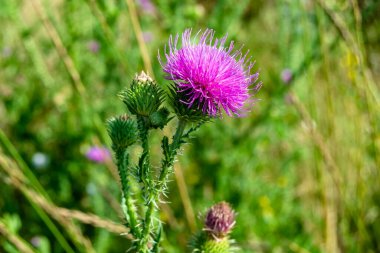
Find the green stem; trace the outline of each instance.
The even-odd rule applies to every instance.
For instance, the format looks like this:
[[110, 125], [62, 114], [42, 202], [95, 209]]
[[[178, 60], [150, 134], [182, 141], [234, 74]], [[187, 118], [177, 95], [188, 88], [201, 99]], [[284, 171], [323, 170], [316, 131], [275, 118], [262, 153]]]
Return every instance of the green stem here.
[[139, 165], [140, 173], [139, 171], [140, 180], [143, 184], [143, 195], [145, 199], [145, 205], [147, 205], [147, 209], [145, 215], [141, 237], [138, 243], [138, 252], [149, 252], [148, 244], [151, 231], [152, 227], [152, 220], [154, 209], [154, 189], [152, 184], [153, 182], [152, 176], [150, 172], [150, 157], [148, 135], [149, 137], [149, 122], [147, 118], [143, 116], [138, 116], [137, 121], [138, 122], [139, 134], [143, 151], [142, 155], [140, 158]]
[[[168, 170], [172, 167], [174, 160], [175, 156], [180, 145], [180, 141], [186, 125], [186, 121], [179, 121], [177, 129], [175, 134], [173, 137], [173, 141], [169, 148], [170, 155], [168, 160], [164, 159], [158, 182], [155, 191], [151, 193], [150, 198], [148, 205], [148, 210], [147, 208], [144, 224], [143, 237], [141, 241], [141, 246], [146, 248], [140, 252], [146, 252], [145, 250], [148, 250], [146, 245], [147, 245], [150, 232], [152, 225], [152, 218], [154, 210], [155, 205], [158, 201], [161, 193], [166, 185], [168, 176]], [[158, 244], [158, 242], [155, 243]], [[158, 247], [158, 245], [155, 246]]]
[[126, 150], [122, 149], [115, 150], [118, 170], [121, 182], [123, 197], [125, 201], [126, 209], [126, 213], [127, 212], [125, 215], [128, 222], [130, 226], [130, 229], [132, 234], [135, 238], [139, 238], [140, 236], [140, 232], [137, 225], [137, 217], [136, 210], [133, 204], [130, 192], [130, 184], [128, 179], [127, 168], [129, 160], [128, 154], [126, 154]]
[[176, 152], [180, 145], [179, 141], [180, 143], [181, 138], [186, 126], [187, 122], [183, 120], [179, 120], [176, 132], [173, 138], [172, 148], [173, 146]]
[[[179, 120], [177, 128], [175, 133], [173, 137], [173, 141], [169, 147], [170, 151], [169, 149], [170, 155], [169, 160], [164, 160], [162, 166], [162, 167], [158, 181], [162, 188], [166, 185], [168, 171], [173, 165], [175, 157], [180, 146], [180, 141], [181, 139], [186, 126], [187, 122], [182, 120]], [[157, 191], [160, 192], [162, 191]]]
[[141, 145], [143, 149], [143, 152], [140, 158], [139, 163], [139, 170], [140, 182], [144, 183], [144, 188], [147, 192], [144, 192], [145, 196], [146, 197], [148, 193], [149, 183], [151, 182], [150, 167], [150, 160], [149, 143], [148, 139], [149, 133], [149, 120], [147, 117], [143, 116], [138, 116], [137, 118], [139, 133], [139, 137], [141, 141]]
[[159, 251], [159, 244], [161, 239], [162, 233], [162, 228], [161, 224], [159, 224], [154, 240], [152, 248], [151, 253], [158, 253]]
[[[186, 125], [186, 121], [182, 121], [180, 120], [177, 127], [176, 132], [173, 137], [173, 141], [169, 148], [170, 155], [169, 160], [164, 159], [159, 177], [158, 183], [156, 187], [155, 191], [151, 191], [149, 194], [149, 198], [148, 205], [145, 216], [144, 225], [142, 233], [142, 237], [139, 243], [138, 252], [149, 252], [148, 242], [153, 225], [152, 222], [153, 214], [155, 209], [155, 205], [158, 201], [161, 193], [167, 182], [168, 175], [169, 169], [173, 166], [175, 156], [180, 146], [180, 142]], [[151, 179], [151, 175], [149, 173], [149, 180]], [[142, 139], [143, 144], [144, 146], [144, 142]]]
[[149, 252], [148, 244], [149, 236], [150, 238], [150, 233], [152, 226], [152, 219], [154, 208], [154, 202], [151, 200], [148, 205], [143, 226], [145, 226], [143, 228], [141, 240], [139, 242], [139, 248], [138, 246], [139, 251], [137, 252]]

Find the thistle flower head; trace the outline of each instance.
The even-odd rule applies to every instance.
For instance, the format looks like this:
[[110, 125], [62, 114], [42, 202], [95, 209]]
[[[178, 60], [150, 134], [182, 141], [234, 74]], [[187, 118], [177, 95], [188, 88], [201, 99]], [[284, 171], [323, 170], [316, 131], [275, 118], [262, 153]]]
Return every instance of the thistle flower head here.
[[[165, 78], [174, 81], [176, 85], [176, 92], [181, 93], [182, 98], [181, 102], [185, 104], [190, 108], [196, 108], [201, 110], [205, 114], [212, 116], [216, 116], [221, 114], [222, 109], [230, 116], [241, 116], [246, 104], [250, 101], [250, 85], [254, 83], [258, 77], [258, 73], [250, 74], [253, 64], [247, 56], [247, 53], [243, 54], [240, 49], [234, 51], [234, 44], [232, 41], [226, 48], [225, 46], [227, 35], [220, 39], [214, 39], [214, 31], [210, 29], [205, 30], [196, 42], [199, 32], [192, 41], [191, 37], [191, 29], [187, 29], [182, 35], [182, 48], [177, 48], [179, 36], [169, 38], [169, 53], [165, 48], [166, 64], [158, 57], [163, 70], [166, 74]], [[260, 84], [253, 89], [256, 91], [260, 88]]]
[[123, 115], [109, 119], [107, 123], [108, 127], [108, 133], [112, 141], [112, 147], [114, 151], [121, 149], [127, 148], [129, 146], [133, 145], [137, 140], [137, 127], [135, 122], [130, 118], [126, 115]]
[[153, 128], [158, 128], [163, 129], [163, 128], [171, 119], [169, 116], [170, 113], [169, 110], [164, 107], [162, 107], [157, 111], [153, 113], [149, 116], [150, 123]]
[[123, 101], [126, 105], [128, 109], [132, 114], [137, 115], [149, 117], [153, 113], [157, 111], [163, 102], [163, 92], [161, 89], [151, 77], [142, 71], [141, 74], [135, 76], [130, 87], [121, 93], [121, 97]]
[[235, 224], [235, 213], [228, 203], [223, 201], [211, 207], [208, 212], [206, 216], [205, 223], [205, 230], [210, 232], [214, 236], [217, 238], [222, 238], [228, 234], [232, 229]]

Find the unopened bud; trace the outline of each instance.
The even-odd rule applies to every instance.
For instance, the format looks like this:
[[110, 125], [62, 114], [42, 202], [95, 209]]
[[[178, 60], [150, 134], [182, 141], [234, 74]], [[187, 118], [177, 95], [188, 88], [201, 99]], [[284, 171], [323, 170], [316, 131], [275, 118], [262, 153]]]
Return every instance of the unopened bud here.
[[152, 113], [149, 118], [151, 123], [152, 127], [156, 128], [160, 128], [162, 129], [168, 122], [170, 120], [169, 115], [170, 112], [165, 108], [161, 108], [156, 112]]
[[108, 126], [108, 132], [113, 144], [112, 147], [114, 150], [127, 148], [129, 146], [133, 145], [137, 140], [137, 132], [138, 132], [136, 124], [133, 120], [126, 115], [122, 115], [122, 116], [112, 118], [107, 122]]
[[132, 114], [136, 115], [149, 117], [152, 113], [157, 112], [163, 101], [163, 91], [150, 76], [143, 72], [140, 74], [135, 76], [130, 87], [123, 92], [122, 91], [121, 97], [123, 101], [126, 105], [128, 109]]
[[199, 110], [199, 107], [196, 103], [191, 106], [188, 105], [182, 102], [186, 101], [188, 98], [186, 94], [182, 92], [178, 92], [177, 87], [173, 86], [169, 87], [169, 97], [168, 95], [169, 101], [168, 99], [169, 104], [174, 112], [178, 117], [180, 119], [184, 121], [191, 122], [196, 122], [207, 121], [211, 119], [208, 115], [203, 113], [202, 110]]
[[206, 216], [205, 223], [205, 230], [217, 238], [222, 238], [226, 236], [232, 229], [235, 224], [235, 213], [228, 203], [223, 201], [211, 207]]
[[142, 83], [151, 82], [153, 82], [153, 79], [143, 71], [139, 74], [136, 73], [134, 80], [135, 80]]

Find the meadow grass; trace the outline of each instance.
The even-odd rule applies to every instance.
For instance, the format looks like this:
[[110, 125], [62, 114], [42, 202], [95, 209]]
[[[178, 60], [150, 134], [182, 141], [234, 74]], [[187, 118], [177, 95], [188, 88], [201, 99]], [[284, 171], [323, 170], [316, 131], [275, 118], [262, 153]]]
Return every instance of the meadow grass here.
[[[123, 252], [131, 242], [123, 223], [119, 205], [120, 193], [115, 165], [109, 160], [101, 164], [90, 162], [85, 155], [90, 146], [110, 146], [105, 124], [106, 119], [125, 110], [117, 97], [118, 92], [129, 85], [136, 72], [147, 71], [161, 84], [167, 83], [157, 59], [158, 49], [161, 56], [170, 34], [182, 33], [189, 26], [195, 31], [208, 27], [214, 29], [219, 37], [228, 32], [228, 39], [237, 41], [256, 61], [255, 70], [259, 70], [263, 87], [257, 95], [259, 99], [247, 118], [230, 119], [226, 117], [205, 125], [181, 152], [170, 187], [171, 191], [160, 215], [164, 221], [163, 252], [189, 252], [188, 242], [193, 233], [203, 225], [197, 215], [215, 203], [224, 200], [229, 201], [238, 214], [236, 227], [232, 235], [242, 252], [380, 252], [380, 60], [380, 24], [377, 18], [380, 8], [380, 1], [326, 1], [322, 0], [236, 1], [179, 1], [87, 0], [83, 1], [5, 0], [0, 5], [0, 25], [2, 33], [0, 40], [0, 179], [0, 252]], [[43, 167], [32, 160], [38, 152], [48, 157]], [[158, 144], [161, 137], [157, 133], [152, 144]], [[291, 75], [284, 78], [284, 69]]]

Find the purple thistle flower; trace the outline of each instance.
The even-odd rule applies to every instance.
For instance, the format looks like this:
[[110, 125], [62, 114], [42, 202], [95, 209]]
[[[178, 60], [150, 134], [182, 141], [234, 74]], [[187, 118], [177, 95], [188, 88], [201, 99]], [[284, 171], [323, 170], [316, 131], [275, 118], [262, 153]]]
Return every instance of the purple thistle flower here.
[[[182, 35], [182, 47], [177, 49], [179, 35], [174, 38], [170, 35], [169, 44], [169, 53], [165, 52], [167, 62], [163, 63], [159, 55], [159, 60], [163, 70], [166, 74], [165, 78], [174, 81], [177, 87], [177, 92], [182, 93], [184, 98], [181, 102], [187, 104], [189, 108], [194, 106], [202, 110], [203, 113], [212, 116], [221, 115], [221, 108], [230, 116], [234, 115], [241, 116], [244, 108], [247, 103], [251, 102], [250, 87], [257, 80], [259, 73], [250, 74], [253, 64], [247, 56], [248, 52], [243, 55], [240, 49], [234, 50], [234, 42], [231, 42], [227, 48], [225, 46], [227, 35], [219, 39], [214, 39], [215, 32], [210, 29], [206, 29], [200, 36], [198, 43], [195, 41], [200, 33], [199, 31], [193, 41], [191, 38], [191, 29], [187, 29]], [[252, 88], [256, 92], [261, 87], [261, 83]]]
[[219, 203], [212, 206], [209, 210], [206, 216], [205, 223], [205, 230], [210, 232], [214, 236], [218, 238], [223, 237], [229, 233], [232, 229], [235, 224], [235, 212], [227, 202], [223, 201]]
[[88, 159], [97, 163], [104, 163], [108, 160], [111, 159], [111, 155], [109, 150], [107, 148], [103, 147], [93, 146], [87, 151], [86, 156]]

